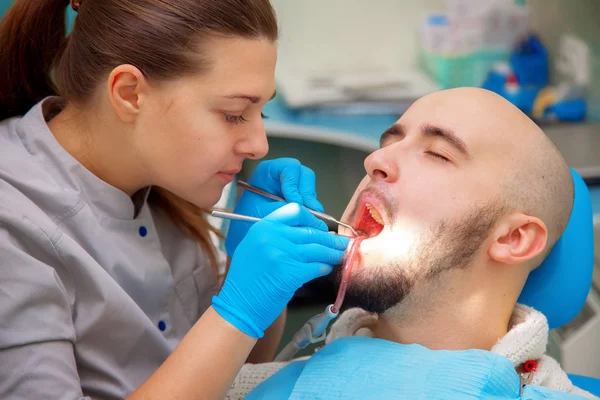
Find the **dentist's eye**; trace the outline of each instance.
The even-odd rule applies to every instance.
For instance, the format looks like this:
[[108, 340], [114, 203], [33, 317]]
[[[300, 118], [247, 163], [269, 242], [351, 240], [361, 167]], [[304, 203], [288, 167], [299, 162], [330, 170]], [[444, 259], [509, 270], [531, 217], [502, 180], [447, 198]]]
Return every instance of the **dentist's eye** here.
[[426, 154], [427, 154], [444, 162], [449, 162], [451, 161], [447, 158], [437, 153], [431, 151], [427, 151]]
[[237, 124], [241, 124], [247, 122], [247, 120], [242, 116], [237, 116], [225, 113], [224, 115], [225, 117], [226, 122]]
[[[237, 124], [241, 124], [249, 121], [241, 115], [240, 116], [224, 113], [225, 118], [226, 122]], [[262, 113], [261, 114], [261, 118], [264, 119], [268, 119], [269, 117]]]

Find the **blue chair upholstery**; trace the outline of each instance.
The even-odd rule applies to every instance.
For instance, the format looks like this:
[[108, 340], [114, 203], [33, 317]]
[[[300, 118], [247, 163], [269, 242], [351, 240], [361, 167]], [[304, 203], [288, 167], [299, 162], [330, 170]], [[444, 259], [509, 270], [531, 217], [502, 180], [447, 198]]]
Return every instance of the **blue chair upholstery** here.
[[[530, 274], [518, 302], [528, 305], [540, 311], [547, 317], [550, 328], [556, 328], [564, 325], [571, 321], [581, 310], [587, 298], [591, 285], [594, 260], [594, 242], [593, 215], [589, 191], [583, 180], [575, 171], [571, 170], [574, 183], [575, 193], [573, 208], [570, 219], [565, 231], [543, 263], [534, 271]], [[569, 375], [575, 385], [600, 397], [600, 380], [576, 375]]]

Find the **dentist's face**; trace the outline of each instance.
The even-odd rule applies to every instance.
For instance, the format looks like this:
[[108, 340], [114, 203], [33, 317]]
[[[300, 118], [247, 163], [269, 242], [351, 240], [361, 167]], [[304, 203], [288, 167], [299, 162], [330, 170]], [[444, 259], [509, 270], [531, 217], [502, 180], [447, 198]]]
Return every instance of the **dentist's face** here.
[[215, 38], [205, 47], [211, 64], [209, 69], [201, 73], [183, 76], [153, 86], [137, 125], [136, 148], [143, 161], [144, 170], [152, 185], [159, 186], [200, 207], [210, 207], [218, 201], [226, 184], [232, 181], [241, 168], [245, 159], [260, 159], [268, 153], [268, 144], [261, 113], [263, 107], [275, 94], [275, 68], [277, 48], [275, 43], [267, 39]]
[[357, 189], [343, 217], [371, 237], [362, 243], [358, 265], [353, 269], [346, 303], [360, 306], [370, 311], [380, 313], [399, 302], [421, 281], [432, 278], [444, 271], [468, 267], [476, 257], [481, 256], [483, 244], [497, 221], [505, 212], [500, 183], [505, 178], [505, 153], [511, 151], [512, 144], [499, 133], [504, 129], [510, 129], [510, 121], [502, 121], [501, 116], [490, 116], [490, 99], [480, 99], [491, 95], [482, 91], [465, 90], [435, 93], [418, 101], [404, 114], [400, 120], [382, 135], [381, 148], [370, 155], [365, 161], [366, 176]]

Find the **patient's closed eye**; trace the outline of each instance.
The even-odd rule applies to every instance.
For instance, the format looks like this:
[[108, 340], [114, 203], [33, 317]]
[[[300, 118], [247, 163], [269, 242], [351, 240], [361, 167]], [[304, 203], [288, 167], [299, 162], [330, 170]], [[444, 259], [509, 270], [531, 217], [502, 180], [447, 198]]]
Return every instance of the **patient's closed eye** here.
[[431, 151], [427, 151], [426, 154], [427, 154], [444, 162], [448, 162], [451, 161], [447, 158], [437, 153]]

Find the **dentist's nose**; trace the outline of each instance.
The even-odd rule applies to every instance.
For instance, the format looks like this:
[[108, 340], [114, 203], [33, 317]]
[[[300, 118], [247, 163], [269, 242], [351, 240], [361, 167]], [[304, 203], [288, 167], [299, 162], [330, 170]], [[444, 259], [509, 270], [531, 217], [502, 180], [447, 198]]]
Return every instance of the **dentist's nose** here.
[[263, 125], [261, 124], [260, 128], [250, 129], [246, 137], [237, 144], [236, 151], [239, 154], [243, 154], [245, 158], [254, 159], [261, 159], [267, 155], [269, 148], [266, 132]]
[[393, 157], [392, 151], [390, 151], [390, 147], [384, 147], [372, 153], [366, 158], [364, 163], [365, 169], [373, 181], [380, 182], [393, 182], [397, 180], [399, 176], [399, 169], [395, 159], [398, 157]]

